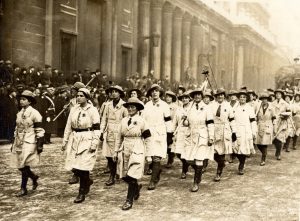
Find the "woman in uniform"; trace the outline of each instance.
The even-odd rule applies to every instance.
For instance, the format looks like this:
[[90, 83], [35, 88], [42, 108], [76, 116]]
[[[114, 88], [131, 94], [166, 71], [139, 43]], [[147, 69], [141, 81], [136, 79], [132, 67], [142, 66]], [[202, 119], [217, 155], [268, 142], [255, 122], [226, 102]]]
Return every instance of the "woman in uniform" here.
[[185, 148], [185, 138], [186, 134], [188, 131], [188, 125], [186, 120], [185, 120], [188, 113], [190, 109], [190, 101], [191, 99], [189, 95], [189, 92], [184, 92], [183, 94], [178, 97], [178, 99], [182, 102], [183, 106], [178, 108], [176, 112], [175, 116], [172, 122], [173, 122], [173, 126], [175, 130], [174, 133], [174, 141], [175, 141], [171, 152], [175, 153], [182, 163], [182, 168], [181, 179], [186, 179], [186, 174], [188, 171], [189, 164], [187, 162], [182, 156], [184, 156]]
[[232, 142], [236, 142], [236, 131], [233, 110], [229, 103], [225, 99], [226, 93], [223, 88], [218, 88], [215, 93], [216, 101], [211, 104], [211, 109], [213, 113], [214, 117], [214, 151], [215, 151], [214, 155], [214, 159], [218, 164], [217, 168], [217, 172], [214, 181], [218, 182], [221, 180], [221, 176], [223, 169], [225, 166], [225, 154], [232, 154]]
[[144, 142], [147, 143], [147, 138], [151, 136], [149, 129], [148, 129], [144, 119], [140, 116], [138, 112], [145, 108], [140, 100], [133, 97], [129, 98], [127, 103], [122, 105], [127, 108], [129, 116], [122, 119], [117, 136], [116, 141], [116, 147], [115, 151], [118, 158], [118, 173], [123, 180], [128, 184], [128, 189], [126, 201], [122, 207], [123, 210], [129, 210], [133, 204], [133, 200], [137, 200], [139, 196], [142, 185], [138, 185], [137, 180], [142, 178], [144, 168], [145, 154], [145, 146]]
[[[171, 120], [172, 122], [174, 118], [177, 110], [178, 108], [178, 106], [176, 102], [177, 101], [177, 97], [175, 93], [171, 91], [166, 91], [165, 94], [165, 102], [169, 105], [170, 111]], [[168, 159], [167, 163], [166, 168], [171, 168], [174, 161], [175, 154], [171, 151], [172, 149], [173, 143], [170, 143], [168, 146], [167, 152], [168, 156]]]
[[12, 166], [19, 169], [22, 175], [21, 188], [20, 192], [15, 196], [20, 197], [27, 195], [27, 184], [28, 178], [31, 178], [33, 183], [32, 189], [35, 190], [38, 185], [37, 181], [39, 177], [32, 172], [30, 168], [38, 165], [40, 161], [40, 154], [43, 150], [44, 130], [41, 126], [42, 124], [42, 117], [38, 111], [32, 107], [36, 102], [34, 95], [31, 91], [26, 90], [19, 96], [20, 102], [20, 106], [22, 109], [18, 112], [16, 120], [16, 127], [14, 135], [14, 141], [11, 149], [12, 155]]
[[[293, 116], [289, 117], [287, 121], [288, 123], [288, 135], [286, 139], [286, 141], [283, 146], [283, 150], [284, 148], [286, 152], [290, 152], [289, 148], [290, 142], [293, 138], [296, 131], [295, 130], [294, 122], [293, 121], [292, 117]], [[289, 108], [292, 112], [293, 106], [293, 100], [292, 100], [294, 96], [292, 90], [287, 90], [285, 93], [284, 99], [287, 103], [289, 107]]]
[[193, 187], [189, 190], [192, 192], [197, 192], [201, 181], [203, 165], [203, 160], [213, 160], [214, 152], [213, 142], [214, 136], [214, 124], [212, 111], [210, 110], [209, 106], [205, 104], [202, 100], [203, 95], [201, 89], [195, 89], [189, 94], [194, 100], [194, 102], [189, 113], [187, 115], [187, 120], [189, 123], [189, 129], [186, 140], [186, 152], [185, 156], [183, 156], [194, 169], [195, 171]]
[[236, 124], [236, 134], [237, 140], [236, 145], [233, 146], [233, 150], [235, 154], [239, 160], [238, 174], [243, 176], [244, 172], [244, 168], [246, 157], [250, 155], [255, 153], [253, 142], [255, 140], [257, 131], [257, 126], [255, 116], [256, 118], [253, 108], [247, 103], [247, 99], [248, 95], [247, 91], [242, 89], [238, 95], [239, 101], [239, 105], [236, 107], [234, 116]]
[[268, 101], [269, 100], [269, 96], [268, 92], [262, 92], [259, 99], [262, 101], [257, 113], [257, 124], [258, 130], [257, 137], [255, 142], [258, 148], [261, 152], [262, 154], [260, 166], [264, 166], [265, 164], [267, 153], [267, 149], [268, 145], [271, 145], [273, 141], [274, 130], [273, 123], [276, 118], [273, 109], [271, 105]]
[[99, 143], [100, 133], [100, 119], [99, 114], [96, 107], [93, 106], [91, 102], [87, 102], [90, 98], [90, 91], [85, 88], [80, 88], [76, 96], [77, 98], [77, 104], [72, 108], [70, 113], [68, 119], [64, 134], [62, 149], [68, 151], [65, 165], [66, 169], [72, 171], [80, 180], [79, 193], [73, 203], [82, 203], [85, 199], [85, 195], [88, 193], [93, 182], [90, 178], [90, 172], [93, 168], [96, 161], [96, 151], [98, 147]]

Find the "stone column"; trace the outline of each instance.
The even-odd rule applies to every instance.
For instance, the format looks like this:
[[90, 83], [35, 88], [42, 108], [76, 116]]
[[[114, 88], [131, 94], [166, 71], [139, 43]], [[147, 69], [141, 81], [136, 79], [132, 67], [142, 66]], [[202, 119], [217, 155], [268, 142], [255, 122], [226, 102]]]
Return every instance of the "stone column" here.
[[190, 49], [190, 67], [191, 73], [194, 79], [197, 79], [197, 63], [199, 54], [198, 47], [198, 38], [199, 38], [198, 34], [199, 22], [197, 18], [194, 18], [191, 25], [191, 32]]
[[151, 0], [151, 35], [156, 34], [160, 35], [159, 44], [155, 48], [153, 44], [153, 39], [150, 38], [151, 54], [151, 68], [154, 72], [154, 77], [158, 79], [160, 78], [161, 74], [161, 39], [162, 19], [162, 1], [160, 0]]
[[45, 64], [48, 64], [52, 66], [52, 54], [53, 56], [52, 47], [53, 29], [53, 0], [46, 0], [46, 8], [45, 27]]
[[142, 76], [144, 76], [148, 75], [149, 71], [149, 43], [149, 39], [145, 39], [145, 37], [149, 37], [150, 33], [150, 0], [140, 0], [139, 13], [139, 46], [139, 72], [140, 72]]
[[181, 67], [181, 54], [182, 30], [182, 15], [183, 15], [182, 11], [178, 8], [174, 11], [173, 20], [173, 30], [172, 53], [172, 65], [171, 72], [172, 70], [172, 75], [171, 79], [179, 82], [180, 81]]
[[102, 50], [101, 55], [101, 71], [106, 74], [110, 76], [111, 76], [111, 69], [112, 49], [112, 43], [111, 39], [112, 35], [112, 27], [113, 19], [112, 12], [113, 12], [111, 0], [106, 0], [103, 5], [103, 22], [102, 29], [101, 34], [102, 32], [101, 45]]
[[244, 81], [243, 83], [244, 67], [245, 58], [244, 46], [243, 42], [238, 42], [237, 45], [237, 53], [236, 57], [237, 67], [236, 86], [238, 88], [243, 85]]
[[184, 74], [187, 70], [189, 68], [190, 52], [190, 41], [191, 35], [190, 37], [191, 25], [191, 15], [190, 15], [186, 13], [183, 17], [182, 30], [182, 40], [181, 59], [181, 80], [184, 80], [185, 78]]
[[162, 22], [162, 33], [161, 42], [162, 46], [161, 57], [161, 78], [165, 79], [165, 76], [171, 76], [171, 62], [172, 32], [172, 22], [173, 6], [169, 3], [165, 3], [163, 8], [163, 12], [162, 17], [163, 15]]

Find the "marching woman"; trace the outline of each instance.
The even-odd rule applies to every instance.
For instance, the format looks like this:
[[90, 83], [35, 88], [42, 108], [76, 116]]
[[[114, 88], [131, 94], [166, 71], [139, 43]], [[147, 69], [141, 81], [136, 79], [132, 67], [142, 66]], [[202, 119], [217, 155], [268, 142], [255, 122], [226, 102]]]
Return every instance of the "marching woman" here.
[[[172, 122], [174, 118], [177, 110], [178, 108], [178, 106], [176, 102], [177, 100], [176, 94], [174, 92], [170, 91], [166, 91], [165, 94], [165, 102], [169, 105], [170, 111], [171, 120]], [[168, 144], [167, 155], [168, 153], [168, 159], [167, 163], [166, 168], [171, 168], [174, 161], [175, 154], [171, 151], [173, 144], [172, 142], [169, 146]]]
[[32, 181], [32, 190], [36, 189], [38, 185], [37, 181], [39, 177], [32, 172], [30, 168], [38, 165], [40, 161], [40, 154], [43, 150], [44, 130], [41, 126], [42, 124], [42, 117], [38, 111], [32, 107], [36, 102], [34, 95], [31, 91], [25, 90], [19, 97], [20, 106], [22, 109], [17, 114], [16, 123], [16, 127], [14, 135], [14, 141], [11, 150], [12, 153], [11, 158], [12, 167], [20, 169], [22, 175], [21, 188], [20, 192], [16, 194], [17, 197], [21, 197], [27, 195], [27, 183], [29, 177]]
[[143, 103], [137, 98], [133, 97], [129, 98], [127, 103], [122, 105], [127, 108], [129, 116], [122, 119], [117, 136], [116, 141], [115, 157], [118, 157], [118, 168], [117, 172], [120, 176], [128, 185], [127, 199], [122, 207], [123, 210], [129, 210], [133, 204], [133, 200], [137, 200], [139, 198], [140, 192], [142, 185], [138, 185], [137, 180], [142, 178], [143, 174], [145, 157], [145, 143], [146, 145], [148, 140], [147, 138], [151, 136], [151, 134], [146, 124], [145, 120], [141, 117], [139, 113], [144, 107]]
[[171, 119], [170, 114], [170, 109], [167, 103], [161, 100], [160, 97], [162, 94], [162, 88], [157, 84], [153, 84], [147, 93], [147, 97], [151, 96], [151, 100], [146, 104], [142, 114], [148, 125], [151, 133], [151, 137], [149, 139], [150, 145], [146, 146], [146, 153], [145, 153], [148, 164], [152, 164], [152, 170], [151, 179], [147, 190], [154, 190], [156, 187], [160, 179], [161, 167], [161, 160], [166, 157], [167, 153], [167, 146], [172, 143], [173, 131]]
[[219, 182], [221, 180], [221, 176], [223, 169], [225, 166], [225, 154], [232, 154], [232, 142], [236, 142], [236, 131], [233, 110], [229, 103], [225, 99], [226, 94], [224, 88], [217, 89], [215, 93], [216, 101], [211, 104], [211, 108], [214, 116], [214, 160], [218, 163], [216, 176], [213, 181]]
[[273, 123], [276, 118], [272, 107], [271, 103], [268, 102], [269, 98], [269, 96], [268, 92], [262, 92], [259, 99], [262, 101], [257, 113], [257, 126], [258, 130], [257, 137], [255, 141], [256, 144], [258, 148], [261, 152], [262, 154], [260, 166], [264, 166], [265, 164], [267, 153], [267, 149], [268, 145], [271, 145], [273, 141], [274, 130]]
[[236, 108], [234, 118], [235, 116], [236, 128], [236, 134], [237, 140], [236, 145], [233, 146], [233, 150], [235, 154], [239, 160], [238, 174], [243, 176], [244, 172], [244, 168], [246, 157], [252, 153], [253, 155], [255, 152], [253, 142], [255, 140], [257, 131], [257, 126], [255, 117], [256, 117], [253, 109], [247, 102], [247, 97], [249, 96], [246, 91], [246, 90], [241, 89], [238, 95], [239, 100], [239, 104]]
[[293, 149], [296, 150], [297, 139], [298, 139], [300, 132], [300, 96], [299, 92], [295, 92], [297, 93], [294, 96], [294, 101], [292, 110], [293, 112], [293, 119], [296, 131], [293, 138]]
[[[290, 152], [289, 147], [290, 142], [294, 135], [296, 131], [295, 130], [294, 122], [293, 121], [292, 117], [293, 116], [289, 117], [287, 121], [288, 123], [288, 135], [286, 139], [286, 141], [283, 146], [283, 150], [284, 148], [286, 152]], [[292, 90], [287, 90], [286, 92], [285, 90], [285, 95], [284, 99], [287, 103], [289, 106], [289, 108], [292, 112], [293, 106], [293, 102], [292, 100], [294, 96]]]
[[65, 129], [62, 147], [62, 151], [67, 150], [67, 154], [65, 168], [73, 172], [80, 180], [79, 193], [73, 203], [80, 203], [85, 200], [85, 196], [89, 193], [90, 187], [94, 182], [90, 179], [90, 172], [93, 168], [95, 164], [96, 160], [96, 152], [99, 144], [100, 132], [100, 117], [97, 108], [93, 106], [92, 102], [88, 102], [90, 98], [90, 91], [85, 88], [80, 88], [76, 96], [77, 98], [77, 104], [72, 108], [68, 118], [67, 124]]
[[203, 161], [207, 159], [209, 160], [213, 160], [214, 152], [214, 147], [212, 146], [214, 137], [214, 124], [212, 111], [210, 110], [209, 106], [205, 104], [202, 100], [203, 93], [201, 89], [194, 89], [189, 95], [195, 100], [191, 108], [191, 109], [187, 115], [187, 119], [189, 127], [186, 140], [185, 149], [185, 153], [182, 157], [193, 167], [195, 171], [193, 187], [189, 190], [192, 192], [197, 192], [201, 181], [203, 165]]
[[274, 144], [276, 149], [275, 156], [277, 160], [281, 160], [281, 152], [282, 144], [285, 143], [289, 133], [288, 126], [288, 119], [290, 119], [291, 113], [290, 107], [289, 106], [287, 102], [283, 100], [284, 95], [284, 91], [280, 89], [278, 89], [274, 91], [276, 99], [271, 103], [276, 117], [275, 123], [276, 127], [274, 127], [274, 131], [275, 133], [273, 143]]
[[188, 131], [188, 125], [186, 119], [185, 121], [188, 112], [191, 106], [190, 105], [190, 99], [189, 92], [184, 92], [183, 94], [178, 97], [178, 99], [182, 102], [183, 106], [178, 108], [176, 112], [175, 116], [172, 122], [173, 122], [173, 126], [175, 130], [174, 133], [174, 141], [175, 141], [171, 152], [175, 153], [182, 163], [182, 168], [181, 179], [186, 179], [186, 174], [188, 171], [189, 164], [187, 162], [183, 157], [182, 159], [182, 155], [184, 155], [185, 147], [185, 138], [186, 134]]

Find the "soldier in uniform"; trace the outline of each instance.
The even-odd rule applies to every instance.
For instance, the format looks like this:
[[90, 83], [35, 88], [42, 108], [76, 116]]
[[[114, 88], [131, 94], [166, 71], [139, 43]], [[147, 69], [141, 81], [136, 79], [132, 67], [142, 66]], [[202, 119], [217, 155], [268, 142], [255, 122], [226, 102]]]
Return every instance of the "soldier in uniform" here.
[[[174, 92], [170, 91], [166, 91], [165, 94], [165, 101], [169, 106], [170, 110], [171, 122], [174, 119], [176, 112], [178, 108], [178, 106], [176, 102], [177, 100], [176, 94]], [[167, 163], [166, 168], [171, 168], [174, 161], [175, 154], [171, 151], [173, 142], [171, 142], [167, 149], [168, 159]]]
[[278, 90], [275, 90], [275, 94], [276, 100], [272, 101], [272, 105], [276, 119], [275, 124], [276, 125], [274, 129], [275, 133], [273, 143], [274, 144], [276, 149], [275, 156], [277, 160], [281, 160], [281, 152], [282, 144], [285, 143], [286, 139], [288, 136], [289, 131], [288, 130], [288, 120], [291, 115], [291, 111], [289, 106], [287, 102], [283, 100], [284, 95], [284, 91], [280, 89], [276, 89]]
[[55, 116], [55, 112], [54, 93], [55, 89], [54, 88], [52, 85], [50, 85], [43, 94], [41, 98], [41, 109], [42, 107], [41, 113], [43, 117], [43, 127], [45, 130], [45, 144], [50, 144], [51, 142], [51, 134], [55, 134], [56, 132], [56, 122], [53, 121], [53, 120]]
[[240, 90], [238, 95], [239, 99], [239, 105], [236, 107], [234, 116], [236, 124], [236, 134], [237, 140], [236, 145], [233, 146], [233, 150], [235, 154], [239, 160], [238, 172], [239, 176], [244, 174], [244, 168], [246, 157], [252, 153], [253, 155], [255, 152], [253, 144], [256, 137], [257, 131], [256, 117], [253, 108], [246, 102], [248, 96], [247, 90]]
[[62, 147], [62, 150], [67, 152], [65, 168], [71, 171], [76, 174], [76, 176], [80, 178], [79, 192], [77, 196], [74, 201], [74, 203], [80, 203], [85, 200], [85, 196], [89, 193], [90, 187], [93, 183], [93, 180], [90, 179], [90, 172], [93, 168], [95, 164], [96, 160], [97, 153], [97, 149], [99, 145], [100, 131], [100, 117], [96, 107], [93, 106], [91, 102], [87, 101], [91, 99], [89, 90], [85, 88], [80, 88], [76, 96], [77, 98], [77, 105], [72, 108], [68, 118], [67, 124], [65, 129]]
[[31, 91], [25, 90], [19, 97], [20, 101], [20, 105], [22, 109], [18, 112], [16, 122], [15, 134], [15, 138], [11, 150], [11, 163], [14, 168], [18, 168], [22, 172], [21, 191], [15, 196], [20, 197], [27, 195], [27, 187], [28, 177], [33, 181], [32, 189], [35, 190], [38, 185], [37, 181], [39, 177], [32, 172], [30, 168], [38, 165], [40, 161], [40, 154], [43, 150], [43, 140], [45, 131], [42, 127], [42, 117], [40, 113], [35, 109], [31, 106], [36, 102], [34, 95]]
[[183, 106], [178, 108], [176, 112], [175, 116], [172, 122], [173, 122], [174, 134], [174, 144], [172, 150], [182, 162], [182, 168], [181, 179], [186, 179], [186, 174], [188, 171], [189, 165], [185, 159], [184, 160], [185, 148], [185, 137], [188, 130], [188, 124], [186, 120], [187, 115], [191, 107], [190, 102], [191, 99], [189, 95], [189, 92], [185, 92], [180, 96], [177, 98], [182, 101]]
[[159, 98], [163, 93], [161, 87], [157, 84], [153, 84], [150, 88], [147, 93], [147, 97], [151, 96], [152, 99], [145, 105], [145, 109], [143, 111], [143, 115], [149, 127], [151, 133], [151, 137], [149, 139], [150, 144], [146, 149], [146, 158], [149, 164], [152, 162], [152, 172], [148, 190], [154, 190], [156, 187], [160, 179], [161, 167], [161, 160], [166, 157], [167, 151], [167, 146], [171, 144], [173, 135], [172, 125], [170, 113], [170, 109], [168, 104]]
[[214, 180], [218, 183], [221, 179], [221, 176], [223, 169], [225, 166], [225, 154], [232, 154], [232, 142], [236, 141], [236, 131], [233, 110], [229, 103], [225, 99], [226, 93], [223, 88], [220, 88], [215, 91], [216, 102], [212, 103], [211, 107], [214, 117], [214, 160], [218, 163], [216, 176]]
[[271, 104], [268, 102], [269, 96], [270, 95], [266, 92], [261, 93], [259, 100], [263, 100], [262, 101], [261, 105], [257, 113], [257, 124], [258, 130], [257, 137], [255, 141], [256, 144], [258, 148], [261, 152], [262, 154], [261, 161], [260, 165], [264, 167], [266, 159], [267, 153], [267, 149], [268, 145], [271, 145], [273, 141], [274, 130], [273, 123], [276, 118]]
[[128, 184], [128, 188], [126, 201], [122, 207], [123, 210], [127, 210], [131, 208], [133, 203], [133, 200], [137, 200], [139, 198], [140, 192], [142, 185], [138, 185], [137, 180], [142, 178], [143, 174], [144, 165], [145, 157], [145, 144], [147, 144], [147, 138], [151, 136], [151, 134], [144, 119], [140, 116], [138, 112], [144, 108], [143, 103], [137, 98], [133, 97], [128, 99], [128, 102], [122, 105], [128, 110], [129, 116], [122, 119], [116, 139], [116, 150], [118, 161], [118, 173], [123, 180]]
[[192, 188], [189, 190], [192, 192], [197, 192], [201, 181], [203, 165], [203, 161], [207, 159], [213, 160], [214, 150], [213, 144], [214, 134], [214, 126], [213, 115], [211, 109], [202, 101], [203, 93], [201, 89], [194, 89], [189, 95], [194, 99], [192, 107], [187, 116], [187, 120], [189, 125], [189, 129], [186, 140], [186, 152], [184, 156], [181, 156], [195, 169], [194, 182]]
[[115, 185], [115, 179], [117, 166], [117, 162], [113, 160], [115, 153], [116, 137], [118, 133], [118, 128], [120, 124], [122, 119], [128, 115], [127, 109], [123, 105], [125, 102], [121, 99], [125, 97], [125, 94], [121, 86], [116, 85], [108, 88], [106, 92], [107, 94], [111, 93], [112, 100], [107, 106], [104, 110], [100, 126], [101, 136], [100, 138], [103, 142], [103, 149], [102, 153], [104, 157], [106, 157], [110, 171], [110, 175], [109, 179], [104, 183], [108, 186]]
[[[62, 87], [58, 88], [58, 96], [55, 97], [54, 101], [56, 109], [56, 115], [61, 112], [68, 103], [68, 93], [69, 87], [67, 86], [60, 86]], [[64, 131], [68, 116], [68, 111], [66, 110], [57, 118], [56, 123], [57, 121], [57, 133], [58, 137], [63, 137]]]

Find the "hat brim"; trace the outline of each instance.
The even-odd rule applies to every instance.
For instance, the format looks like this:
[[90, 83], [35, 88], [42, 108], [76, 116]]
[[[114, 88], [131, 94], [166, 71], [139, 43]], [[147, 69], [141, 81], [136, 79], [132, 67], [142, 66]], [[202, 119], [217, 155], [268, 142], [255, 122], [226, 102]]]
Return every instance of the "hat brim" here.
[[219, 95], [224, 94], [222, 95], [226, 96], [226, 92], [218, 92], [220, 93], [215, 93], [214, 96], [217, 97]]
[[133, 105], [138, 109], [136, 110], [143, 110], [144, 109], [144, 105], [140, 103], [132, 102], [126, 102], [128, 103], [124, 103], [123, 106], [126, 108], [128, 108], [128, 106]]
[[164, 92], [162, 88], [158, 86], [155, 87], [151, 88], [147, 91], [146, 97], [147, 95], [147, 97], [151, 96], [152, 91], [156, 89], [158, 89], [160, 92], [160, 96], [162, 96]]
[[265, 99], [269, 99], [269, 96], [263, 96], [259, 97], [260, 100]]
[[236, 95], [239, 97], [242, 95], [246, 95], [244, 96], [249, 97], [249, 94], [246, 92], [240, 92]]
[[17, 99], [20, 100], [22, 96], [23, 97], [25, 98], [29, 101], [31, 101], [29, 102], [33, 105], [36, 104], [36, 99], [30, 96], [22, 95], [17, 95]]
[[193, 91], [189, 94], [191, 95], [189, 96], [193, 98], [195, 94], [201, 94], [203, 97], [203, 92], [201, 91]]
[[171, 97], [172, 97], [172, 101], [175, 102], [177, 101], [177, 96], [176, 95], [172, 95], [172, 94], [167, 93], [164, 95], [168, 96], [167, 95]]
[[120, 95], [121, 98], [125, 97], [125, 93], [122, 91], [116, 88], [109, 88], [105, 90], [105, 91], [108, 96], [109, 92], [111, 92], [113, 90], [117, 90], [120, 94]]

